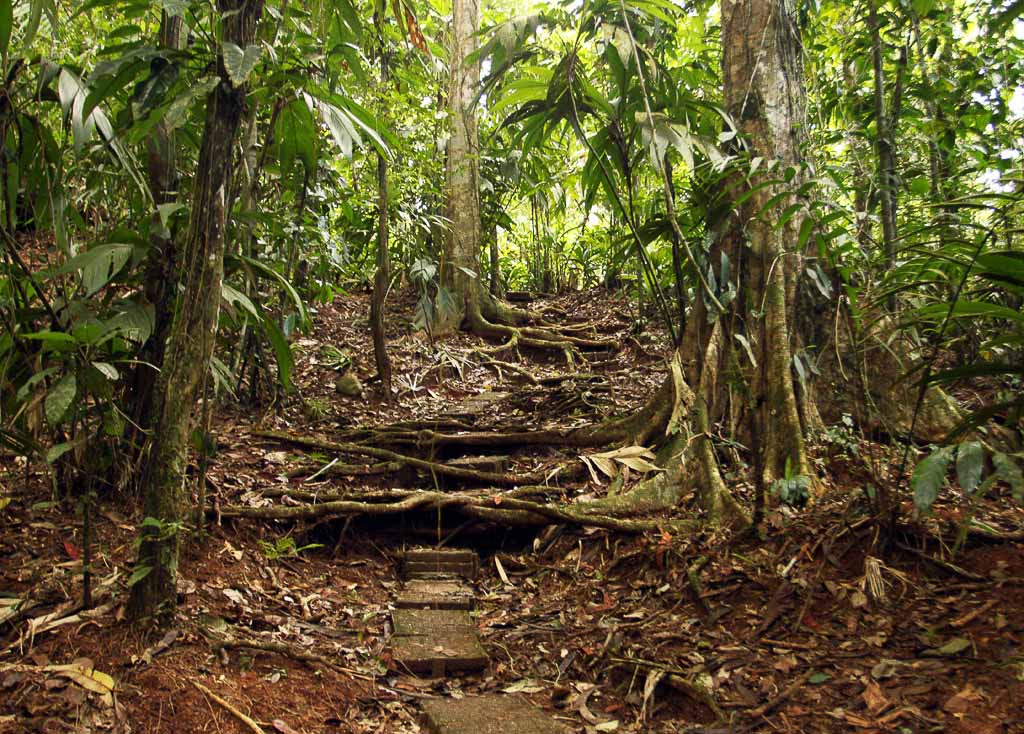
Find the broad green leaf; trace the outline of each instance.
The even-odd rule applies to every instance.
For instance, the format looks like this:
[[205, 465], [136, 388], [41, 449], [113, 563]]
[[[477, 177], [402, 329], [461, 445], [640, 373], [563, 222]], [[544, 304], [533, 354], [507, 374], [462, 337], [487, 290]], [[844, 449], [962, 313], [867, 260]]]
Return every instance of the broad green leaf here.
[[9, 48], [10, 40], [13, 28], [13, 0], [0, 0], [0, 53], [6, 61]]
[[57, 274], [70, 273], [78, 270], [82, 270], [82, 282], [86, 290], [86, 297], [90, 296], [109, 283], [112, 278], [121, 270], [130, 259], [134, 249], [133, 244], [117, 243], [109, 243], [94, 247], [74, 257], [58, 269]]
[[293, 285], [281, 274], [261, 261], [241, 255], [240, 260], [263, 275], [277, 282], [289, 297], [294, 305], [299, 316], [301, 328], [305, 328], [309, 322], [309, 316], [304, 301]]
[[225, 69], [234, 86], [240, 86], [244, 84], [260, 59], [262, 54], [262, 47], [255, 45], [249, 45], [244, 50], [236, 44], [226, 41], [223, 45], [222, 51]]
[[67, 442], [62, 442], [51, 447], [47, 452], [45, 458], [46, 463], [52, 465], [63, 455], [73, 448], [74, 444]]
[[282, 173], [289, 176], [297, 159], [301, 161], [307, 176], [312, 174], [315, 169], [317, 154], [317, 129], [306, 96], [304, 95], [291, 100], [281, 111], [278, 118], [276, 136], [278, 143], [278, 152]]
[[59, 332], [44, 330], [45, 331], [34, 332], [22, 335], [22, 338], [58, 344], [75, 344], [76, 340], [73, 336], [65, 332]]
[[945, 482], [946, 475], [952, 456], [952, 447], [943, 447], [935, 450], [916, 466], [910, 481], [910, 486], [914, 493], [914, 499], [915, 505], [920, 512], [925, 513], [929, 512]]
[[168, 106], [163, 119], [168, 129], [173, 130], [178, 128], [186, 122], [188, 114], [196, 100], [207, 96], [220, 83], [217, 76], [208, 76], [197, 81], [181, 94]]
[[224, 301], [233, 306], [239, 306], [256, 319], [260, 319], [261, 315], [259, 311], [249, 298], [244, 294], [225, 282], [222, 282], [222, 297]]
[[981, 483], [982, 474], [984, 463], [984, 449], [978, 441], [970, 441], [960, 444], [957, 449], [956, 460], [956, 470], [958, 481], [966, 494], [973, 494]]
[[1001, 481], [1005, 482], [1010, 486], [1015, 498], [1019, 501], [1024, 500], [1024, 473], [1019, 465], [1012, 456], [1001, 452], [995, 452], [993, 456], [994, 473]]
[[264, 331], [274, 350], [279, 372], [279, 380], [286, 392], [292, 389], [291, 373], [294, 367], [294, 360], [291, 349], [283, 332], [273, 318], [265, 318], [262, 322]]
[[46, 418], [51, 427], [57, 427], [74, 401], [77, 390], [77, 383], [74, 373], [68, 373], [49, 390], [44, 402], [44, 407]]
[[152, 570], [152, 566], [140, 565], [135, 567], [133, 571], [127, 580], [127, 585], [131, 587], [140, 582], [150, 574]]

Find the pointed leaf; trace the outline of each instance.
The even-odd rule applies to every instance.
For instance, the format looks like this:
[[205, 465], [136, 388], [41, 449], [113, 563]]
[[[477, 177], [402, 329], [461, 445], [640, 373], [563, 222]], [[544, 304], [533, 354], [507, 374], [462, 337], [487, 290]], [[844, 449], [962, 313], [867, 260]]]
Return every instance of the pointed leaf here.
[[971, 441], [960, 444], [957, 450], [956, 461], [956, 470], [958, 481], [966, 494], [973, 494], [981, 483], [982, 472], [984, 463], [984, 449], [978, 441]]

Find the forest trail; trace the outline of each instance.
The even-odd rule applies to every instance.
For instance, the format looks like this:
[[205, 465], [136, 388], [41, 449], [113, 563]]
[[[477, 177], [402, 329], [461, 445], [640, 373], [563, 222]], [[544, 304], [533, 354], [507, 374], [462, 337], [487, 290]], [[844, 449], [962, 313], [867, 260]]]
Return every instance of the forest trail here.
[[[488, 666], [488, 656], [481, 646], [469, 609], [448, 609], [453, 596], [472, 602], [473, 594], [468, 585], [477, 577], [479, 559], [473, 551], [423, 548], [406, 551], [401, 568], [405, 587], [396, 600], [392, 616], [392, 667], [398, 672], [422, 673], [437, 678], [459, 673], [478, 674]], [[567, 734], [565, 729], [514, 694], [424, 699], [421, 703], [427, 725], [432, 734]], [[434, 590], [434, 595], [424, 595], [423, 584]], [[436, 594], [438, 585], [445, 589], [443, 594]]]
[[[509, 353], [501, 359], [530, 373], [540, 384], [485, 362], [479, 351], [495, 346], [463, 333], [434, 341], [395, 334], [393, 353], [401, 386], [394, 404], [379, 401], [365, 325], [365, 296], [350, 296], [319, 308], [315, 332], [299, 337], [294, 376], [298, 398], [261, 417], [234, 406], [214, 414], [215, 449], [206, 471], [214, 514], [202, 542], [189, 545], [182, 562], [178, 620], [165, 638], [144, 639], [120, 618], [117, 590], [133, 560], [135, 526], [115, 500], [97, 507], [95, 531], [103, 546], [96, 575], [96, 612], [78, 612], [81, 535], [51, 503], [44, 473], [30, 473], [27, 487], [5, 508], [0, 587], [28, 604], [7, 623], [16, 655], [0, 660], [4, 715], [18, 733], [56, 722], [155, 734], [189, 731], [252, 734], [214, 695], [254, 720], [267, 732], [313, 734], [415, 734], [449, 719], [432, 706], [521, 696], [537, 714], [574, 732], [771, 731], [920, 731], [940, 724], [953, 734], [1012, 734], [1024, 726], [1014, 702], [1024, 696], [1019, 641], [1024, 633], [1024, 551], [1019, 543], [970, 542], [953, 564], [941, 565], [911, 546], [883, 562], [870, 556], [872, 538], [857, 487], [866, 480], [862, 461], [848, 444], [826, 443], [820, 455], [829, 490], [812, 509], [772, 508], [761, 540], [710, 531], [625, 533], [571, 525], [516, 528], [482, 522], [454, 506], [388, 514], [257, 521], [227, 516], [230, 507], [299, 509], [341, 493], [365, 503], [413, 492], [485, 497], [492, 507], [506, 506], [523, 487], [440, 473], [421, 465], [394, 471], [388, 458], [347, 454], [272, 437], [283, 434], [318, 443], [367, 445], [365, 429], [389, 439], [372, 445], [426, 461], [494, 475], [544, 476], [561, 467], [554, 502], [607, 495], [616, 483], [579, 460], [602, 450], [543, 445], [429, 447], [404, 440], [411, 422], [431, 421], [438, 434], [457, 421], [479, 435], [564, 430], [636, 408], [663, 377], [669, 341], [658, 327], [634, 328], [630, 302], [596, 290], [538, 304], [594, 324], [623, 345], [613, 353], [590, 353], [570, 369], [561, 354]], [[473, 630], [487, 659], [484, 670], [433, 677], [399, 668], [393, 627], [408, 622], [398, 610], [426, 604], [465, 612], [474, 601]], [[472, 549], [481, 558], [472, 593], [454, 581], [397, 581], [407, 547]], [[101, 697], [46, 669], [85, 658], [116, 682], [116, 707], [104, 707]], [[340, 396], [334, 386], [342, 374], [334, 350], [344, 352], [364, 387], [362, 396]], [[1005, 531], [1021, 524], [1020, 510], [1007, 502], [984, 513], [984, 522]], [[401, 329], [414, 299], [398, 293], [388, 320]], [[936, 528], [952, 527], [954, 506], [937, 505]], [[729, 476], [747, 502], [752, 488]], [[467, 716], [474, 734], [490, 734]], [[678, 514], [697, 512], [685, 501]]]

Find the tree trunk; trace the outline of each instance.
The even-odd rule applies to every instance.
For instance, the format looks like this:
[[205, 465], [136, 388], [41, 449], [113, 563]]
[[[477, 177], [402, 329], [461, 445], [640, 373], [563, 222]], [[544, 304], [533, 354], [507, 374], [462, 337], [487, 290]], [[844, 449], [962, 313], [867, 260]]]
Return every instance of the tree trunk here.
[[[135, 370], [131, 387], [133, 421], [128, 429], [128, 447], [138, 446], [143, 442], [138, 429], [150, 429], [155, 413], [155, 393], [158, 371], [163, 361], [168, 334], [173, 316], [172, 309], [177, 279], [178, 260], [173, 232], [164, 227], [159, 213], [154, 213], [151, 226], [150, 246], [146, 266], [146, 277], [143, 289], [147, 301], [154, 308], [153, 331], [140, 353], [139, 364]], [[173, 131], [161, 120], [147, 139], [147, 164], [148, 182], [155, 207], [171, 203], [177, 198], [178, 176], [176, 166], [176, 147]], [[158, 41], [159, 47], [165, 49], [179, 49], [183, 18], [168, 16], [165, 10], [162, 15]]]
[[[733, 215], [720, 241], [721, 249], [729, 258], [738, 281], [739, 297], [732, 303], [732, 313], [723, 320], [722, 354], [728, 359], [720, 364], [727, 370], [745, 373], [751, 400], [742, 408], [764, 411], [758, 421], [765, 479], [769, 480], [787, 475], [812, 475], [806, 455], [792, 367], [793, 347], [791, 322], [796, 302], [797, 279], [802, 270], [803, 254], [791, 249], [798, 243], [803, 216], [795, 215], [778, 228], [777, 215], [798, 202], [794, 193], [803, 178], [804, 161], [802, 154], [806, 124], [806, 97], [798, 25], [790, 4], [759, 0], [742, 3], [722, 0], [722, 32], [724, 93], [726, 108], [748, 145], [751, 155], [778, 162], [780, 171], [791, 167], [798, 173], [789, 183], [768, 185], [756, 190]], [[760, 171], [736, 191], [738, 195], [778, 174]], [[739, 336], [746, 336], [762, 368], [754, 368], [748, 355], [738, 351]], [[718, 402], [727, 397], [732, 380], [722, 380], [715, 396]], [[713, 251], [711, 259], [717, 266], [722, 260]]]
[[478, 257], [481, 240], [481, 213], [479, 191], [479, 144], [474, 102], [480, 76], [479, 61], [466, 61], [478, 48], [477, 36], [479, 20], [478, 0], [454, 0], [451, 30], [451, 45], [448, 102], [451, 128], [447, 148], [445, 215], [451, 224], [445, 242], [444, 282], [455, 297], [455, 313], [441, 315], [445, 327], [457, 327], [468, 313], [479, 306], [478, 276], [480, 271]]
[[478, 0], [453, 0], [448, 107], [451, 127], [447, 145], [445, 194], [445, 215], [451, 224], [444, 242], [443, 283], [453, 296], [453, 307], [438, 314], [438, 332], [459, 327], [464, 321], [473, 331], [486, 332], [493, 323], [523, 323], [529, 318], [526, 313], [509, 307], [493, 297], [484, 286], [480, 274], [479, 253], [482, 241], [481, 205], [479, 191], [479, 143], [474, 101], [478, 91], [480, 76], [480, 59], [467, 60], [478, 48], [479, 7]]
[[[386, 345], [385, 302], [390, 280], [388, 200], [388, 164], [383, 154], [378, 153], [377, 166], [378, 201], [378, 219], [376, 265], [371, 303], [371, 324], [375, 361], [381, 382], [384, 400], [389, 402], [392, 398], [392, 371]], [[380, 49], [380, 60], [381, 66], [380, 79], [383, 94], [388, 78], [388, 59], [384, 49], [383, 33], [381, 34]]]
[[492, 224], [492, 231], [489, 246], [490, 268], [490, 273], [489, 290], [492, 297], [499, 298], [503, 297], [504, 293], [501, 271], [500, 256], [498, 236], [498, 228], [497, 224]]
[[876, 148], [878, 160], [878, 185], [880, 196], [882, 218], [883, 243], [887, 266], [891, 269], [895, 264], [895, 246], [897, 235], [895, 177], [895, 157], [890, 117], [886, 111], [885, 100], [884, 55], [877, 6], [878, 0], [869, 0], [869, 23], [872, 39], [872, 53], [876, 134]]
[[[183, 249], [184, 292], [179, 299], [171, 329], [166, 358], [158, 385], [161, 397], [145, 479], [145, 516], [136, 571], [146, 574], [131, 587], [130, 612], [133, 619], [164, 618], [175, 606], [178, 557], [188, 502], [187, 475], [189, 437], [197, 393], [213, 353], [221, 295], [227, 193], [230, 189], [234, 146], [247, 93], [244, 85], [235, 86], [229, 78], [221, 55], [218, 59], [219, 85], [208, 95], [204, 130], [198, 161], [189, 226]], [[231, 42], [244, 49], [254, 42], [263, 6], [263, 0], [218, 0], [224, 43]]]

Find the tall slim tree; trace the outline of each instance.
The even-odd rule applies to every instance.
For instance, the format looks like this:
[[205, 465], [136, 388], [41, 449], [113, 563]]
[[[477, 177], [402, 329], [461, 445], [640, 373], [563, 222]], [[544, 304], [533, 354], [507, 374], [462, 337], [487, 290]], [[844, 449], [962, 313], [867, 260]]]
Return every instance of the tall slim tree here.
[[189, 223], [182, 250], [183, 291], [178, 299], [158, 389], [161, 395], [145, 477], [144, 504], [147, 521], [143, 527], [137, 569], [141, 575], [132, 588], [130, 610], [134, 619], [161, 617], [172, 609], [176, 600], [177, 568], [183, 528], [188, 508], [187, 472], [189, 437], [197, 394], [212, 355], [220, 305], [225, 241], [226, 207], [233, 166], [233, 151], [246, 99], [246, 85], [226, 65], [225, 48], [232, 44], [235, 52], [249, 48], [255, 40], [264, 0], [218, 0], [222, 43], [217, 60], [219, 83], [207, 98], [205, 125], [198, 159]]
[[[377, 153], [378, 219], [376, 253], [376, 266], [371, 303], [371, 326], [375, 360], [385, 400], [390, 401], [392, 397], [392, 370], [386, 344], [385, 303], [390, 280], [389, 235], [388, 202], [389, 193], [388, 178], [388, 163], [382, 151]], [[381, 95], [386, 94], [388, 79], [388, 53], [385, 46], [384, 18], [379, 8], [374, 15], [374, 24], [377, 30], [380, 71], [380, 83]]]
[[479, 307], [481, 292], [479, 285], [479, 253], [481, 242], [481, 212], [479, 188], [479, 140], [474, 102], [480, 78], [480, 60], [469, 60], [478, 47], [479, 9], [478, 0], [453, 0], [449, 65], [448, 104], [450, 127], [447, 148], [445, 190], [445, 215], [450, 223], [450, 229], [444, 241], [444, 269], [446, 285], [455, 294], [456, 304], [445, 325], [457, 327], [463, 318]]

